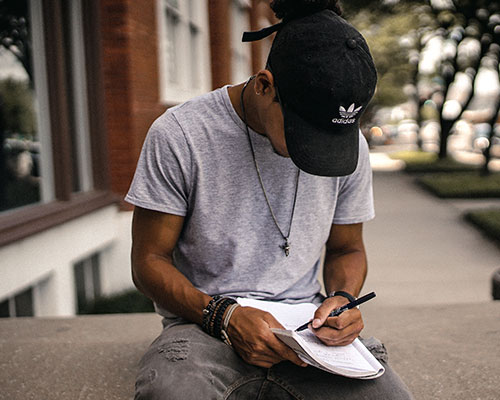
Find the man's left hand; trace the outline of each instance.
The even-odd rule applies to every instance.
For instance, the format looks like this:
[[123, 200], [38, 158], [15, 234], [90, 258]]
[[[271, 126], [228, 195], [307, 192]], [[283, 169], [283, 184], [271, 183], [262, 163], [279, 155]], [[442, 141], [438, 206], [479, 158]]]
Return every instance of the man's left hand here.
[[347, 299], [341, 296], [334, 296], [326, 299], [316, 311], [311, 325], [313, 333], [325, 344], [331, 346], [338, 346], [347, 345], [353, 342], [358, 336], [364, 326], [360, 310], [355, 308], [345, 311], [338, 316], [334, 317], [327, 317], [332, 311], [348, 303]]

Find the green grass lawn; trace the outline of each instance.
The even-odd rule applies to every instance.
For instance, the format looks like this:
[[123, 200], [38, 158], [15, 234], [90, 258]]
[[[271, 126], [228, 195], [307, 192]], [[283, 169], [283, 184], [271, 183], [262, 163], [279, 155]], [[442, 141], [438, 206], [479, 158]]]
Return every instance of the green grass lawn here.
[[480, 168], [478, 166], [461, 163], [450, 157], [443, 159], [439, 159], [437, 154], [423, 151], [400, 151], [389, 154], [392, 159], [403, 160], [406, 164], [405, 172], [413, 173], [449, 172], [468, 171], [474, 171]]
[[451, 172], [447, 173], [427, 174], [418, 178], [417, 182], [434, 194], [442, 198], [500, 198], [500, 173], [495, 173], [485, 176], [480, 175], [478, 172]]
[[465, 215], [466, 220], [470, 222], [478, 228], [489, 237], [495, 240], [500, 244], [500, 208], [496, 209], [492, 209], [478, 210], [467, 212]]

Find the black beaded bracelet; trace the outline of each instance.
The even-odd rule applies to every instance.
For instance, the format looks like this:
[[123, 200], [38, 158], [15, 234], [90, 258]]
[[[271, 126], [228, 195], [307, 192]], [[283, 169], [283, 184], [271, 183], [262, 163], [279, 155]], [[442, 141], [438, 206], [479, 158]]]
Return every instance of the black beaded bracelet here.
[[224, 340], [222, 332], [223, 328], [223, 319], [225, 311], [228, 307], [237, 302], [233, 299], [216, 295], [210, 301], [203, 311], [203, 315], [202, 326], [203, 331], [210, 335], [219, 339]]
[[222, 298], [222, 296], [216, 295], [210, 300], [207, 306], [203, 309], [203, 313], [202, 328], [206, 333], [210, 334], [209, 328], [210, 322], [212, 318], [217, 304]]
[[217, 303], [211, 316], [210, 322], [209, 325], [209, 334], [214, 337], [217, 337], [216, 333], [215, 335], [216, 330], [217, 322], [221, 307], [223, 307], [226, 301], [226, 298], [221, 298]]

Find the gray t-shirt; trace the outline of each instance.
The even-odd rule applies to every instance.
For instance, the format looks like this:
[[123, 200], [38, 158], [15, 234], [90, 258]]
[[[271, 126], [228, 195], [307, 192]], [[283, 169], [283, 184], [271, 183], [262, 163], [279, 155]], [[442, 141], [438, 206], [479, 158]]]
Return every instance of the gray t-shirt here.
[[[139, 207], [185, 217], [185, 224], [173, 254], [174, 264], [197, 288], [211, 295], [218, 294], [290, 302], [311, 301], [321, 288], [317, 278], [321, 254], [332, 224], [348, 224], [364, 222], [374, 217], [371, 170], [367, 142], [361, 134], [359, 163], [355, 172], [350, 176], [337, 178], [313, 176], [301, 170], [290, 238], [290, 255], [286, 257], [282, 248], [284, 241], [273, 220], [258, 179], [244, 124], [232, 107], [226, 86], [170, 109], [153, 123], [145, 141], [135, 175], [125, 200]], [[288, 232], [294, 197], [297, 168], [291, 160], [277, 155], [273, 150], [268, 139], [250, 129], [250, 133], [265, 188], [278, 223], [284, 233]]]

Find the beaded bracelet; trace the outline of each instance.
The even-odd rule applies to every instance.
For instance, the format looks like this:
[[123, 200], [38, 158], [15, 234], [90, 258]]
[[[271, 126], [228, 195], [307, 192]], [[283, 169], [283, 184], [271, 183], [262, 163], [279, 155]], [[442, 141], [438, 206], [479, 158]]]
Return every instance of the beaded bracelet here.
[[218, 301], [219, 301], [223, 298], [220, 296], [216, 295], [210, 300], [208, 304], [203, 311], [202, 329], [207, 333], [210, 334], [209, 329], [209, 325]]
[[224, 314], [228, 307], [237, 302], [230, 298], [225, 298], [221, 302], [219, 307], [215, 310], [214, 327], [212, 334], [213, 337], [220, 338], [222, 341], [224, 338], [222, 334], [223, 324], [223, 320]]
[[230, 306], [233, 305], [237, 302], [233, 299], [216, 295], [212, 298], [206, 307], [203, 311], [203, 315], [202, 328], [206, 333], [212, 336], [220, 339], [226, 342], [227, 333], [225, 336], [222, 332], [224, 327], [223, 321], [225, 310]]
[[218, 322], [220, 311], [223, 308], [225, 308], [224, 305], [226, 302], [226, 298], [223, 298], [219, 301], [218, 301], [211, 316], [210, 322], [209, 325], [209, 334], [214, 337], [218, 337], [216, 333]]

